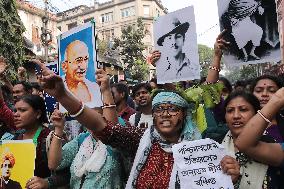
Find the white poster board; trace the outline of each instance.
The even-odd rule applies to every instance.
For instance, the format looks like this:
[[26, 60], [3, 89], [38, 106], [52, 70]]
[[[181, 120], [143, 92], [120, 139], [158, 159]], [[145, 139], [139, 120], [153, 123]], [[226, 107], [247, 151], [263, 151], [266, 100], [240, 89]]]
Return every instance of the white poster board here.
[[194, 10], [192, 6], [185, 8], [160, 17], [155, 21], [154, 26], [154, 33], [155, 49], [160, 51], [161, 55], [160, 59], [156, 62], [157, 74], [157, 80], [159, 84], [190, 80], [196, 79], [200, 79], [200, 69], [198, 51], [197, 38], [195, 20]]
[[228, 67], [271, 62], [279, 62], [281, 59], [280, 45], [278, 29], [277, 17], [275, 1], [259, 0], [218, 0], [218, 8], [221, 32], [224, 29], [228, 30], [223, 38], [231, 43], [228, 51], [224, 52], [224, 62]]
[[173, 150], [174, 162], [176, 163], [177, 169], [179, 175], [180, 183], [181, 188], [200, 189], [210, 188], [211, 189], [221, 189], [219, 188], [228, 189], [234, 189], [230, 176], [223, 173], [221, 167], [220, 163], [222, 159], [225, 155], [225, 151], [224, 147], [215, 141], [210, 139], [200, 139], [202, 140], [189, 141], [180, 143], [173, 146]]

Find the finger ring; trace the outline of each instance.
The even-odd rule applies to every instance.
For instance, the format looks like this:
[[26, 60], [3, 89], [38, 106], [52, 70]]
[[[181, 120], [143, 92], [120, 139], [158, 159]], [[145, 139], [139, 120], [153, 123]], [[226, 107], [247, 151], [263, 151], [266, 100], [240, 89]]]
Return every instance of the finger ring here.
[[29, 179], [29, 182], [33, 181], [31, 180], [33, 179]]

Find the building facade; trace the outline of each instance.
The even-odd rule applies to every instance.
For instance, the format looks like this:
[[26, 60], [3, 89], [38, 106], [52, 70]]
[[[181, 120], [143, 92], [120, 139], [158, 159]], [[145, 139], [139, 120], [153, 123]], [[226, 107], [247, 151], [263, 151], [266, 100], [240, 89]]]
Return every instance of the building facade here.
[[57, 14], [58, 24], [58, 28], [62, 31], [60, 32], [65, 32], [79, 25], [90, 21], [94, 19], [96, 23], [96, 28], [97, 34], [99, 39], [103, 40], [110, 41], [115, 37], [121, 37], [121, 29], [129, 25], [135, 25], [138, 17], [142, 18], [145, 25], [145, 37], [143, 42], [148, 48], [147, 50], [148, 52], [152, 50], [154, 44], [153, 33], [153, 23], [154, 19], [161, 15], [167, 14], [167, 10], [163, 6], [160, 0], [112, 0], [104, 3], [99, 3], [96, 1], [94, 1], [94, 6], [90, 7], [86, 6], [79, 6], [74, 8]]
[[[44, 10], [38, 8], [27, 2], [22, 0], [18, 0], [17, 3], [17, 7], [18, 13], [25, 27], [24, 37], [30, 41], [33, 45], [33, 49], [31, 49], [36, 55], [40, 55], [40, 56], [44, 55], [44, 48], [42, 44], [41, 37], [43, 24], [42, 19], [43, 18], [45, 14]], [[60, 33], [60, 32], [57, 27], [57, 19], [55, 14], [48, 13], [49, 18], [47, 30], [51, 32], [52, 37], [52, 41], [49, 44], [49, 54], [56, 54], [57, 52], [57, 42], [56, 35], [57, 37]]]

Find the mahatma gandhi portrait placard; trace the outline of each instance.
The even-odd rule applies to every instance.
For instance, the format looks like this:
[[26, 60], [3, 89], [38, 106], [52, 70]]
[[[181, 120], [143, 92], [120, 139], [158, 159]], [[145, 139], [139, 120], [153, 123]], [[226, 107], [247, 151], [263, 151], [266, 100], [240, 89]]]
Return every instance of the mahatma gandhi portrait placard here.
[[157, 74], [157, 79], [159, 84], [190, 80], [196, 79], [200, 79], [200, 69], [198, 51], [196, 28], [195, 21], [194, 10], [192, 6], [173, 12], [164, 16], [160, 17], [155, 21], [154, 26], [155, 49], [160, 51], [161, 55], [160, 59], [156, 62]]
[[224, 61], [227, 66], [239, 66], [253, 64], [272, 62], [279, 62], [281, 59], [280, 44], [277, 19], [276, 5], [274, 0], [269, 1], [265, 0], [218, 0], [218, 8], [220, 23], [220, 28], [222, 32], [226, 28], [224, 39], [230, 42], [230, 46], [228, 50], [224, 52]]
[[[102, 103], [100, 89], [95, 80], [96, 61], [95, 38], [95, 30], [93, 21], [85, 24], [72, 29], [64, 33], [60, 36], [58, 40], [59, 48], [59, 73], [63, 80], [66, 87], [75, 97], [86, 105], [91, 108], [96, 107], [102, 106]], [[59, 106], [61, 112], [66, 112], [66, 110], [61, 106]]]

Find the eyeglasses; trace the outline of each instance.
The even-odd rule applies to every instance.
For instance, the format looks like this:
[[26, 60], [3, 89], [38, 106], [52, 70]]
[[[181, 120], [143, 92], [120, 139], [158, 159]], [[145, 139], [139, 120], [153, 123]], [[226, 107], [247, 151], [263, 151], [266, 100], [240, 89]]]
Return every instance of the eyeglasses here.
[[[84, 61], [88, 61], [89, 57], [87, 56], [85, 57], [80, 57], [76, 58], [73, 62], [75, 62], [77, 65], [82, 63]], [[73, 63], [69, 61], [70, 64]]]
[[173, 106], [166, 107], [158, 106], [159, 107], [155, 107], [153, 111], [153, 113], [157, 116], [161, 116], [163, 115], [166, 110], [168, 114], [168, 115], [172, 116], [176, 116], [179, 112], [180, 114], [181, 109], [179, 107]]

